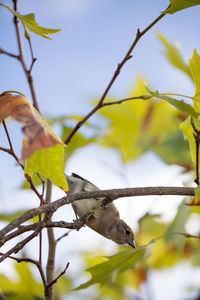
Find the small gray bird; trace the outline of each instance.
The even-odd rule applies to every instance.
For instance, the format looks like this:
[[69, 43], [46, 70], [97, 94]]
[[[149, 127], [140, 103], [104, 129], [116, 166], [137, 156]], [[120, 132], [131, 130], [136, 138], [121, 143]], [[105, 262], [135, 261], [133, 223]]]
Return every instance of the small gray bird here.
[[[96, 199], [92, 198], [93, 199], [76, 200], [72, 205], [75, 212], [76, 216], [81, 217], [91, 212], [92, 212], [92, 216], [86, 221], [86, 224], [95, 231], [107, 238], [119, 244], [129, 244], [131, 247], [136, 248], [133, 231], [124, 221], [120, 219], [119, 213], [117, 209], [113, 203], [110, 203], [103, 207], [101, 204], [104, 198], [100, 198]], [[100, 189], [90, 182], [78, 175], [74, 173], [70, 176], [66, 175], [66, 177], [69, 187], [71, 193], [87, 192], [99, 190]]]

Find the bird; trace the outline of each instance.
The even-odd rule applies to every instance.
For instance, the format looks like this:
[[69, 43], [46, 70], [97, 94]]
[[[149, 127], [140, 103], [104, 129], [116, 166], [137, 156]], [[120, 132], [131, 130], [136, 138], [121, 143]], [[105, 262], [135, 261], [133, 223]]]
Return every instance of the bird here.
[[[113, 241], [118, 244], [129, 244], [132, 248], [136, 248], [135, 239], [134, 234], [132, 230], [120, 217], [119, 212], [116, 207], [113, 203], [109, 203], [104, 206], [102, 205], [102, 201], [106, 199], [102, 197], [97, 199], [94, 198], [74, 201], [72, 204], [76, 217], [80, 218], [90, 213], [92, 214], [86, 220], [86, 225], [101, 235]], [[78, 175], [72, 172], [71, 176], [65, 174], [69, 187], [70, 193], [76, 193], [94, 191], [100, 190], [99, 188], [89, 181]]]

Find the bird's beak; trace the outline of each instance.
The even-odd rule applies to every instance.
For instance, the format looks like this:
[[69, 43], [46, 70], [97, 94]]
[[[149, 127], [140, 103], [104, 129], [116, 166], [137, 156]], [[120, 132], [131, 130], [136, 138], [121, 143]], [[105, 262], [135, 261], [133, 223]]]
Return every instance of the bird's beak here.
[[135, 241], [133, 240], [128, 240], [127, 243], [132, 247], [135, 249], [136, 247]]

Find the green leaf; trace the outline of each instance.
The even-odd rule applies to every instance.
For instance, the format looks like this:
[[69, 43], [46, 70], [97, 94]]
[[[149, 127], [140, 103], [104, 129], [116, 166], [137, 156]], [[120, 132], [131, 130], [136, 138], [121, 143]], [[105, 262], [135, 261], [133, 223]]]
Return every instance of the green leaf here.
[[[174, 219], [168, 228], [167, 232], [165, 233], [180, 232], [186, 232], [185, 229], [185, 225], [189, 215], [190, 209], [189, 207], [185, 205], [185, 201], [182, 201], [182, 202], [179, 207], [176, 215]], [[186, 240], [184, 236], [178, 235], [174, 235], [166, 238], [167, 241], [172, 241], [175, 245], [180, 255], [182, 253], [184, 245]]]
[[[196, 187], [198, 188], [195, 188], [195, 195], [191, 202], [187, 205], [192, 206], [200, 206], [200, 186]], [[199, 211], [196, 212], [199, 213]]]
[[86, 270], [91, 273], [92, 278], [87, 282], [86, 283], [81, 285], [74, 290], [78, 290], [86, 288], [94, 284], [98, 283], [102, 285], [107, 283], [108, 281], [110, 282], [116, 274], [126, 271], [126, 270], [134, 268], [137, 264], [139, 262], [140, 262], [149, 254], [148, 251], [150, 249], [150, 245], [146, 246], [148, 247], [142, 247], [135, 250], [129, 250], [121, 252], [116, 255], [108, 257], [107, 261], [96, 265]]
[[191, 124], [191, 117], [188, 117], [187, 119], [180, 124], [180, 126], [179, 126], [184, 135], [185, 138], [189, 141], [190, 151], [191, 157], [194, 164], [196, 161], [196, 145], [193, 133], [193, 128]]
[[[98, 112], [107, 119], [109, 123], [106, 130], [102, 131], [102, 145], [109, 147], [113, 147], [119, 150], [123, 160], [127, 162], [138, 157], [149, 150], [159, 154], [166, 163], [177, 163], [184, 166], [186, 162], [185, 157], [188, 146], [184, 141], [183, 136], [178, 135], [179, 129], [180, 120], [184, 117], [182, 113], [167, 103], [169, 101], [162, 101], [156, 102], [153, 100], [136, 100], [127, 102], [120, 105], [113, 105], [112, 108], [108, 107], [103, 108]], [[146, 94], [146, 88], [142, 79], [139, 79], [136, 88], [126, 97], [134, 97], [140, 95]], [[185, 106], [180, 103], [182, 110], [194, 113], [196, 115], [192, 108], [188, 105]], [[183, 155], [180, 157], [178, 152], [176, 152], [178, 146], [177, 142], [181, 143], [184, 148], [180, 150]], [[164, 145], [168, 141], [168, 150], [170, 150], [170, 157], [167, 157]], [[180, 141], [172, 140], [169, 139], [172, 137], [178, 136]], [[186, 163], [190, 163], [189, 158]], [[182, 157], [184, 161], [180, 161]], [[108, 100], [113, 101], [113, 98]]]
[[197, 119], [199, 115], [200, 114], [196, 112], [192, 106], [186, 103], [182, 100], [178, 100], [174, 98], [168, 96], [160, 95], [158, 91], [155, 92], [151, 91], [148, 88], [148, 90], [152, 95], [153, 96], [166, 101], [180, 111], [189, 115]]
[[165, 14], [172, 14], [179, 11], [193, 6], [200, 5], [200, 0], [170, 0], [171, 5], [170, 6], [170, 7], [161, 13]]
[[32, 32], [44, 38], [48, 39], [52, 40], [46, 35], [50, 34], [54, 34], [60, 31], [60, 29], [52, 29], [41, 27], [35, 20], [35, 16], [33, 13], [29, 14], [23, 15], [20, 14], [10, 7], [2, 3], [0, 3], [0, 6], [2, 6], [6, 8], [15, 16], [20, 20], [25, 28], [25, 34], [27, 38], [30, 38], [30, 36], [28, 32], [27, 33], [27, 29]]
[[41, 174], [51, 180], [54, 184], [62, 189], [66, 192], [68, 191], [68, 187], [66, 179], [64, 173], [64, 145], [62, 144], [58, 144], [55, 146], [40, 150], [34, 152], [29, 159], [26, 160], [24, 173], [27, 178], [31, 177], [34, 172], [37, 172]]
[[170, 43], [168, 41], [162, 34], [158, 33], [157, 34], [157, 35], [159, 39], [163, 44], [165, 47], [165, 51], [164, 53], [168, 60], [172, 65], [185, 73], [192, 79], [192, 76], [189, 67], [184, 61], [177, 47]]
[[189, 63], [190, 69], [191, 72], [196, 86], [196, 90], [194, 100], [194, 107], [197, 112], [200, 112], [200, 54], [199, 56], [196, 49], [194, 49], [193, 55], [192, 59], [189, 59]]
[[[159, 215], [152, 215], [148, 213], [147, 213], [139, 219], [139, 223], [140, 233], [145, 233], [146, 237], [148, 234], [148, 240], [153, 239], [153, 237], [161, 235], [165, 232], [166, 228], [166, 224], [165, 224], [160, 221], [159, 220], [161, 216]], [[145, 242], [144, 240], [143, 243]]]
[[151, 146], [151, 150], [155, 153], [161, 158], [168, 164], [173, 164], [180, 165], [186, 168], [186, 169], [190, 169], [191, 167], [191, 159], [189, 151], [189, 145], [187, 141], [183, 139], [183, 135], [182, 135], [181, 131], [177, 131], [167, 136], [165, 140], [161, 143], [157, 143], [157, 144]]

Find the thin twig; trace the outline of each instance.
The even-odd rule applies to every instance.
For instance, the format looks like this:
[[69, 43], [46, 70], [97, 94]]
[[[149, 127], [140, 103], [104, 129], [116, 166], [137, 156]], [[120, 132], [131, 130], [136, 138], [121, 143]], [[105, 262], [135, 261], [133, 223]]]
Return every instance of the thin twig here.
[[[85, 225], [85, 223], [86, 217], [82, 217], [81, 219], [75, 220], [72, 222], [59, 221], [55, 222], [49, 221], [46, 223], [45, 227], [50, 227], [70, 229], [78, 230]], [[3, 239], [2, 239], [0, 243], [0, 247], [2, 246], [8, 241], [15, 238], [20, 235], [26, 232], [36, 230], [39, 225], [40, 227], [41, 222], [36, 222], [38, 223], [30, 224], [31, 225], [18, 226], [18, 229], [9, 234], [5, 235]], [[61, 236], [59, 239], [60, 241], [60, 239], [65, 236]]]
[[[28, 262], [33, 264], [36, 265], [36, 266], [38, 269], [40, 273], [44, 287], [47, 285], [45, 277], [41, 264], [40, 265], [39, 261], [29, 258], [20, 258], [9, 255], [8, 258], [10, 258], [18, 262], [19, 263], [24, 262]], [[0, 255], [4, 255], [6, 254], [0, 253]]]
[[0, 147], [0, 150], [5, 152], [11, 154], [11, 150], [3, 147]]
[[56, 243], [57, 243], [64, 238], [67, 237], [72, 230], [72, 229], [68, 231], [62, 235], [58, 238], [56, 239]]
[[7, 300], [7, 298], [2, 294], [4, 293], [0, 292], [0, 300]]
[[[13, 147], [11, 140], [6, 124], [4, 120], [3, 121], [2, 123], [7, 137], [7, 139], [10, 147], [9, 151], [6, 151], [7, 152], [13, 156], [19, 165], [23, 168], [22, 164], [21, 164], [19, 159], [15, 153]], [[2, 149], [4, 152], [5, 150], [5, 149], [4, 147], [4, 150]]]
[[18, 59], [19, 59], [19, 56], [9, 52], [1, 48], [0, 49], [0, 54], [4, 54], [13, 58]]
[[148, 31], [158, 22], [165, 16], [164, 14], [160, 14], [160, 16], [156, 18], [153, 22], [142, 31], [141, 32], [138, 28], [136, 36], [133, 42], [122, 61], [118, 65], [111, 79], [102, 96], [97, 104], [82, 120], [78, 122], [66, 139], [64, 141], [66, 145], [70, 142], [72, 138], [82, 125], [97, 111], [102, 107], [103, 107], [103, 103], [106, 97], [112, 86], [119, 74], [122, 68], [127, 61], [132, 58], [131, 54], [133, 50], [142, 36]]
[[[11, 149], [3, 148], [5, 147], [0, 147], [0, 151], [1, 150], [8, 153], [14, 157], [20, 167], [24, 170], [24, 166], [21, 163], [19, 159], [14, 151], [10, 136], [6, 125], [5, 121], [1, 122], [3, 123], [4, 129], [5, 130], [8, 141], [10, 148]], [[27, 180], [30, 184], [31, 189], [33, 190], [40, 200], [41, 203], [44, 203], [43, 195], [40, 195], [40, 194], [36, 188], [31, 178], [27, 179]]]
[[127, 98], [122, 99], [110, 102], [104, 102], [102, 105], [102, 107], [108, 106], [110, 105], [121, 104], [125, 102], [130, 102], [128, 101], [136, 100], [140, 99], [145, 100], [152, 98], [152, 96], [150, 95], [143, 95], [139, 96]]
[[[33, 55], [32, 47], [29, 41], [29, 44], [32, 57], [32, 62], [30, 68], [28, 69], [25, 61], [22, 44], [20, 32], [19, 27], [19, 22], [17, 17], [15, 15], [14, 17], [14, 21], [16, 32], [18, 45], [19, 55], [19, 60], [25, 73], [30, 89], [33, 101], [33, 104], [35, 108], [39, 111], [39, 108], [37, 100], [34, 86], [33, 81], [33, 79], [31, 75], [32, 67], [36, 60]], [[13, 0], [14, 6], [14, 10], [17, 11], [18, 11], [18, 2], [17, 0]]]
[[153, 239], [152, 242], [155, 241], [159, 240], [160, 239], [175, 235], [180, 235], [185, 237], [186, 238], [195, 238], [200, 239], [200, 236], [194, 235], [188, 234], [190, 233], [178, 232], [169, 232], [167, 233], [166, 233], [160, 236]]
[[30, 235], [22, 241], [18, 243], [12, 248], [3, 255], [2, 256], [0, 259], [0, 263], [1, 262], [14, 253], [18, 253], [25, 245], [38, 235], [42, 229], [43, 228], [45, 227], [46, 223], [48, 220], [51, 214], [49, 213], [47, 213], [44, 219], [40, 224], [36, 230]]
[[66, 266], [62, 272], [47, 286], [49, 288], [56, 283], [59, 278], [63, 275], [64, 275], [69, 266], [70, 263], [68, 262], [66, 265]]

